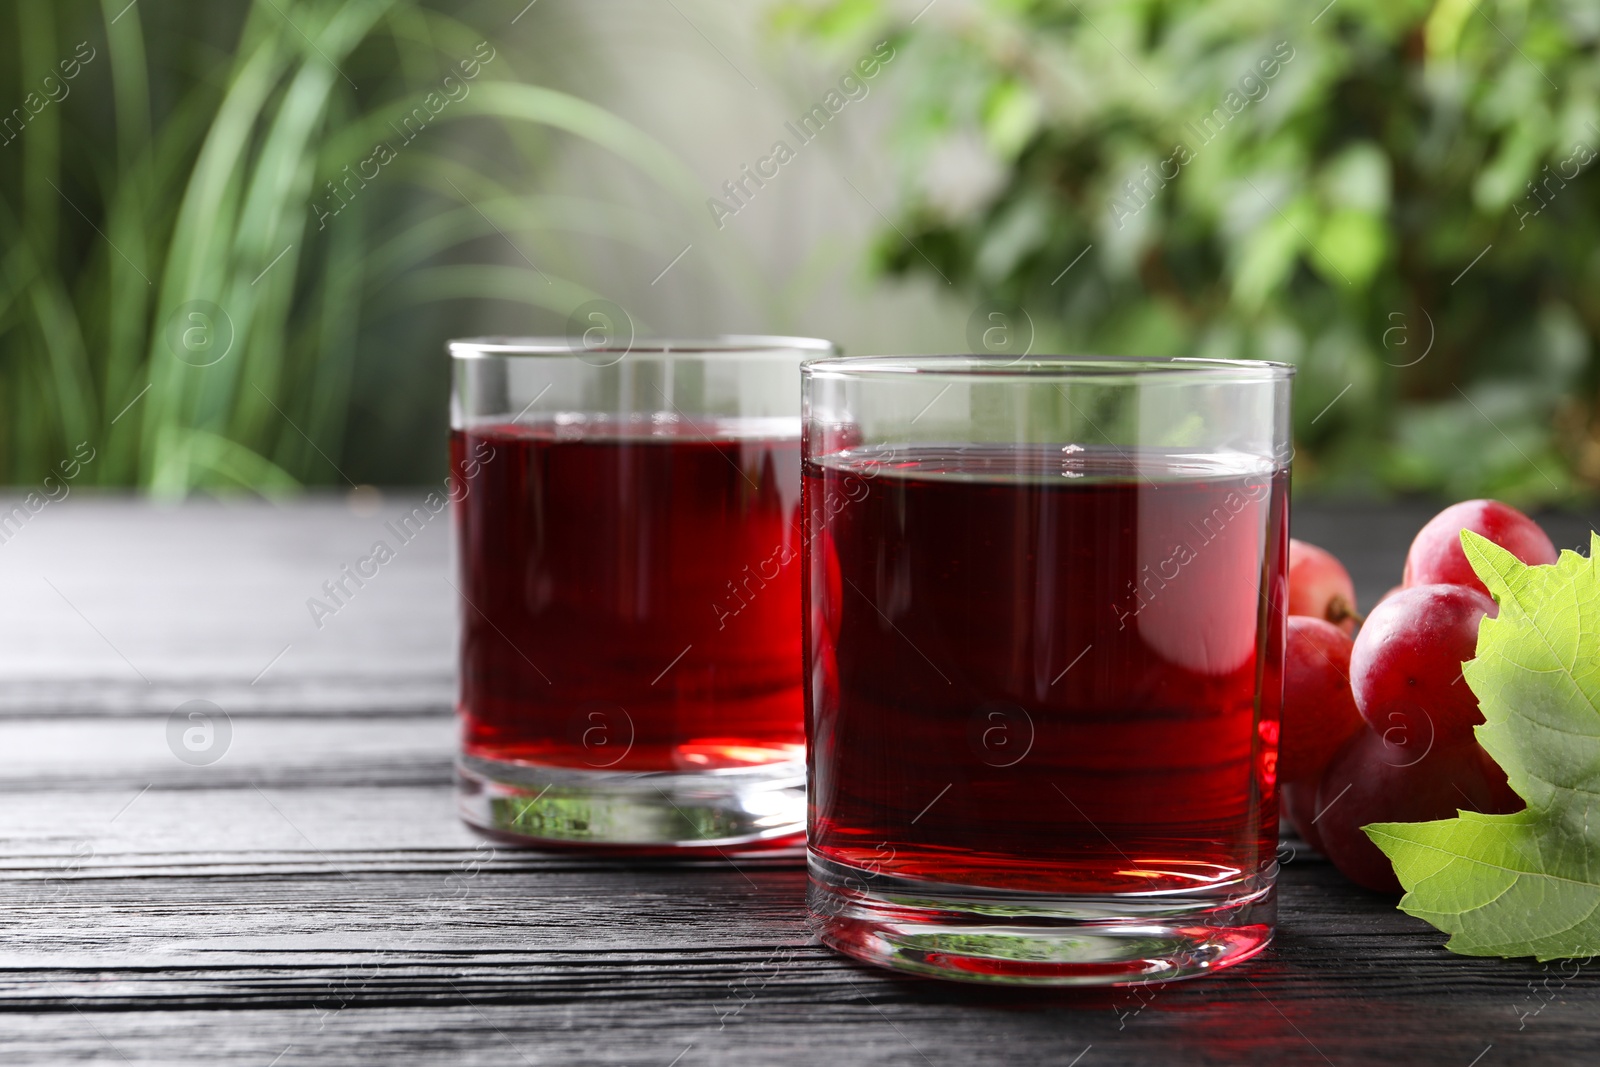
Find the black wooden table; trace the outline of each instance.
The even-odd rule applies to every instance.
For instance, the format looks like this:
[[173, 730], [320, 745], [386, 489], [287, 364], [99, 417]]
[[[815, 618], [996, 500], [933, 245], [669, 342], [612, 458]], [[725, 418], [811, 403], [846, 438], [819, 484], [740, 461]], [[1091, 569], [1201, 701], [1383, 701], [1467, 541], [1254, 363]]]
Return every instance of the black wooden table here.
[[[435, 520], [318, 629], [305, 602], [371, 546], [412, 502], [392, 498], [356, 512], [344, 501], [168, 507], [76, 496], [36, 514], [0, 544], [0, 812], [0, 893], [5, 917], [0, 982], [0, 1062], [275, 1065], [369, 1063], [698, 1065], [783, 1063], [945, 1065], [984, 1063], [1440, 1063], [1460, 1066], [1600, 1062], [1600, 967], [1453, 957], [1437, 932], [1348, 883], [1305, 847], [1285, 843], [1280, 934], [1265, 956], [1210, 979], [1138, 990], [1051, 993], [994, 991], [897, 977], [852, 964], [815, 944], [803, 920], [803, 869], [794, 858], [716, 865], [622, 864], [490, 845], [455, 819], [451, 784], [454, 593], [447, 581], [448, 529]], [[1300, 508], [1295, 532], [1338, 551], [1354, 569], [1366, 604], [1397, 579], [1404, 548], [1429, 509]], [[174, 710], [194, 699], [222, 709], [198, 756], [172, 737]], [[1589, 522], [1572, 516], [1549, 523], [1560, 544], [1579, 545]]]

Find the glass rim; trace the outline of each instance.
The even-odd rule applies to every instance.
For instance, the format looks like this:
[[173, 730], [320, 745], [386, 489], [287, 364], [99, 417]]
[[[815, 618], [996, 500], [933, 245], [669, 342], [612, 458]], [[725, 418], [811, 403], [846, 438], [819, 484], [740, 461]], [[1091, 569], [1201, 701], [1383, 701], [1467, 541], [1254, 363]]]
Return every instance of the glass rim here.
[[807, 360], [800, 366], [804, 378], [885, 381], [910, 378], [1037, 381], [1093, 380], [1098, 382], [1135, 381], [1169, 377], [1187, 382], [1215, 382], [1229, 384], [1249, 384], [1288, 381], [1298, 370], [1293, 364], [1265, 360], [1188, 357], [1132, 357], [1097, 355], [1045, 355], [1010, 357], [969, 354], [934, 355], [864, 356], [853, 357], [835, 356]]
[[452, 359], [500, 357], [567, 357], [580, 358], [603, 354], [636, 355], [653, 358], [716, 358], [778, 356], [810, 353], [812, 358], [838, 358], [841, 351], [836, 343], [820, 338], [778, 335], [740, 334], [724, 334], [690, 338], [639, 338], [626, 345], [587, 347], [558, 336], [492, 336], [451, 339], [445, 346]]

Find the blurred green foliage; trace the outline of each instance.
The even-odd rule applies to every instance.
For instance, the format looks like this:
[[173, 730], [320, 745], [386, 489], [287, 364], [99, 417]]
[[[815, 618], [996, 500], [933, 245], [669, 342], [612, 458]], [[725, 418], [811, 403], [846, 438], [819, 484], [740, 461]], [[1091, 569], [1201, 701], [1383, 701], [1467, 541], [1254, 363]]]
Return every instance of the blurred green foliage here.
[[586, 138], [695, 200], [686, 172], [654, 142], [590, 103], [528, 83], [505, 39], [517, 9], [496, 6], [474, 24], [460, 3], [407, 0], [263, 0], [236, 4], [75, 0], [6, 4], [0, 39], [0, 482], [36, 483], [87, 441], [96, 453], [78, 483], [136, 485], [174, 496], [197, 489], [287, 490], [306, 483], [413, 481], [442, 466], [447, 380], [442, 340], [468, 316], [439, 312], [468, 300], [501, 300], [563, 316], [594, 294], [561, 278], [553, 260], [536, 265], [558, 228], [631, 240], [597, 203], [525, 192], [567, 135]]
[[1021, 305], [1040, 331], [1034, 349], [1278, 359], [1299, 365], [1294, 412], [1299, 486], [1339, 492], [1425, 491], [1459, 496], [1487, 494], [1530, 503], [1590, 499], [1600, 485], [1600, 420], [1594, 340], [1600, 329], [1600, 7], [1582, 0], [1501, 4], [1483, 0], [1343, 0], [1286, 5], [1259, 0], [1010, 0], [912, 5], [874, 0], [780, 4], [779, 27], [835, 43], [843, 54], [886, 36], [897, 44], [892, 152], [905, 185], [900, 215], [878, 244], [880, 266], [891, 273], [945, 277], [969, 298]]

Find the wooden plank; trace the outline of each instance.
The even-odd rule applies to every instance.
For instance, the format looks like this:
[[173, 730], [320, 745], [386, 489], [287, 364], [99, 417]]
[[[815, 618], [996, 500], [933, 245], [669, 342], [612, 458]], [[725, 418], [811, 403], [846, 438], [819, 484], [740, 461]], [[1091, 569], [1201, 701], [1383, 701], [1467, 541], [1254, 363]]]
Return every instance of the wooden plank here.
[[[321, 973], [378, 960], [396, 963], [446, 960], [452, 968], [483, 962], [492, 967], [515, 961], [535, 972], [547, 958], [600, 967], [615, 959], [734, 958], [806, 942], [802, 871], [790, 870], [539, 868], [496, 868], [488, 851], [447, 865], [391, 862], [338, 871], [247, 870], [229, 874], [203, 864], [127, 875], [4, 885], [9, 930], [0, 952], [0, 1001], [29, 996], [27, 981], [13, 988], [6, 981], [21, 976], [88, 970], [99, 974], [80, 995], [110, 994], [104, 975], [122, 972], [133, 983], [149, 977], [153, 996], [179, 971], [190, 997], [225, 998], [238, 973], [261, 967], [289, 973], [306, 967]], [[219, 967], [229, 972], [214, 983], [206, 976]], [[143, 996], [130, 986], [121, 995]]]
[[[3, 998], [15, 999], [53, 967], [96, 968], [95, 988], [110, 993], [114, 976], [159, 959], [163, 968], [234, 967], [209, 988], [186, 975], [188, 996], [226, 1001], [249, 968], [340, 967], [385, 953], [420, 967], [442, 953], [454, 967], [487, 960], [503, 976], [508, 952], [530, 968], [559, 954], [599, 954], [596, 966], [609, 966], [614, 953], [681, 952], [686, 964], [708, 948], [730, 946], [755, 953], [808, 943], [802, 908], [803, 876], [791, 858], [724, 866], [626, 865], [579, 853], [551, 854], [490, 846], [454, 818], [448, 780], [421, 784], [259, 786], [247, 776], [202, 786], [8, 791], [0, 886], [10, 922], [0, 961], [17, 984]], [[1389, 901], [1350, 887], [1320, 859], [1301, 850], [1284, 867], [1283, 932], [1274, 960], [1382, 994], [1390, 967], [1400, 983], [1458, 996], [1474, 987], [1514, 1001], [1542, 972], [1525, 964], [1456, 958], [1439, 950], [1441, 935], [1396, 911]], [[317, 727], [323, 740], [343, 736], [356, 751], [378, 751], [397, 723], [298, 720], [296, 730]], [[78, 748], [63, 734], [32, 759], [34, 769]], [[87, 719], [78, 726], [87, 733], [132, 723]], [[450, 995], [436, 980], [433, 995]]]
[[[489, 846], [454, 819], [448, 786], [266, 789], [247, 787], [148, 791], [129, 802], [113, 792], [10, 794], [6, 810], [14, 812], [0, 884], [10, 921], [0, 963], [25, 986], [51, 967], [96, 968], [95, 987], [158, 957], [163, 968], [335, 967], [383, 953], [417, 964], [441, 953], [457, 968], [477, 960], [501, 969], [520, 955], [528, 967], [558, 956], [598, 955], [596, 966], [609, 966], [614, 954], [674, 953], [688, 963], [713, 946], [758, 953], [809, 942], [802, 911], [803, 873], [786, 858], [738, 866], [628, 865], [577, 853], [548, 854]], [[1394, 909], [1390, 901], [1351, 887], [1313, 853], [1285, 853], [1282, 937], [1272, 956], [1282, 964], [1382, 996], [1409, 988], [1461, 995], [1474, 988], [1512, 999], [1540, 970], [1527, 964], [1449, 956], [1439, 948], [1443, 936]], [[190, 996], [229, 999], [237, 973], [206, 991], [199, 978], [184, 976]]]
[[[151, 507], [121, 498], [77, 494], [46, 508], [0, 545], [0, 590], [9, 610], [0, 616], [0, 714], [167, 712], [187, 698], [212, 699], [233, 714], [267, 711], [448, 709], [453, 701], [455, 594], [450, 585], [448, 512], [422, 520], [414, 516], [421, 498], [410, 494], [386, 500], [372, 513], [356, 513], [339, 497], [314, 497], [286, 508], [260, 502]], [[382, 539], [394, 549], [396, 557], [358, 587], [342, 574]], [[306, 603], [313, 597], [338, 608], [317, 625]], [[323, 584], [343, 580], [346, 594], [333, 601]]]
[[[341, 869], [202, 861], [150, 869], [70, 870], [38, 880], [11, 871], [3, 884], [9, 926], [0, 964], [12, 969], [60, 967], [137, 970], [157, 952], [163, 968], [220, 966], [327, 967], [380, 952], [415, 961], [445, 955], [460, 965], [476, 961], [500, 967], [510, 961], [648, 954], [657, 959], [736, 947], [741, 954], [810, 943], [803, 906], [804, 874], [797, 863], [703, 867], [666, 864], [643, 868], [579, 860], [544, 864], [488, 849], [448, 856], [415, 857], [396, 852]], [[1531, 970], [1527, 964], [1455, 956], [1439, 950], [1444, 936], [1393, 908], [1390, 902], [1352, 887], [1319, 858], [1304, 857], [1284, 867], [1281, 940], [1273, 955], [1286, 964], [1330, 967], [1326, 982], [1405, 983], [1425, 974], [1439, 980], [1519, 986]]]
[[9, 934], [0, 961], [0, 1030], [15, 1035], [14, 1014], [64, 1016], [57, 1038], [88, 1014], [111, 1040], [173, 1057], [175, 1039], [148, 1014], [208, 1010], [203, 1028], [238, 1038], [268, 1032], [297, 1047], [295, 1062], [330, 1062], [349, 1053], [329, 1032], [405, 1033], [403, 1008], [441, 1018], [467, 1008], [450, 1050], [471, 1057], [498, 1044], [482, 1014], [533, 1043], [542, 1063], [552, 1040], [571, 1040], [581, 1062], [667, 1062], [621, 1027], [677, 1034], [716, 1063], [768, 1049], [805, 1048], [805, 1062], [832, 1046], [841, 1062], [910, 1062], [889, 1035], [901, 1032], [935, 1063], [979, 1062], [1002, 1048], [1026, 1062], [1066, 1062], [1062, 1042], [1095, 1043], [1102, 1064], [1211, 1048], [1220, 1063], [1269, 1053], [1288, 1062], [1317, 1062], [1310, 1044], [1337, 1063], [1428, 1052], [1427, 1061], [1465, 1062], [1492, 1043], [1499, 1062], [1555, 1062], [1591, 1050], [1600, 1033], [1600, 984], [1591, 968], [1456, 957], [1441, 951], [1439, 935], [1339, 878], [1325, 863], [1302, 855], [1285, 866], [1281, 936], [1266, 958], [1210, 980], [1151, 990], [1051, 993], [985, 991], [895, 977], [849, 963], [811, 943], [799, 909], [803, 875], [797, 870], [579, 867], [562, 871], [504, 868], [498, 855], [475, 870], [237, 875], [165, 872], [135, 877], [63, 876], [70, 888], [43, 900], [16, 899], [17, 883], [5, 882]]
[[[310, 717], [256, 713], [216, 721], [205, 757], [216, 761], [197, 766], [180, 758], [182, 730], [193, 725], [184, 714], [101, 716], [74, 713], [0, 719], [0, 792], [82, 790], [87, 782], [93, 792], [107, 792], [107, 804], [121, 805], [123, 791], [149, 788], [159, 791], [274, 784], [285, 787], [323, 785], [446, 784], [451, 781], [456, 728], [453, 718], [442, 712], [376, 717], [323, 713]], [[181, 732], [174, 742], [171, 723]]]
[[[7, 1064], [95, 1062], [270, 1064], [376, 1062], [661, 1064], [803, 1062], [907, 1064], [1257, 1062], [1591, 1063], [1600, 1035], [1600, 986], [1591, 967], [1463, 958], [1442, 951], [1442, 935], [1346, 882], [1321, 859], [1300, 852], [1284, 866], [1280, 939], [1264, 958], [1213, 979], [1155, 990], [1041, 993], [984, 990], [902, 978], [852, 964], [813, 943], [803, 912], [804, 874], [793, 856], [725, 864], [635, 864], [490, 846], [455, 818], [451, 786], [454, 613], [446, 530], [434, 520], [319, 630], [304, 603], [414, 502], [391, 498], [373, 515], [356, 514], [338, 497], [294, 507], [218, 504], [163, 510], [77, 495], [46, 510], [0, 547], [0, 589], [11, 605], [0, 632], [0, 899], [8, 922], [0, 946], [0, 1055]], [[1349, 561], [1367, 605], [1395, 580], [1408, 538], [1432, 511], [1417, 509], [1297, 509], [1296, 531]], [[206, 767], [180, 761], [166, 738], [171, 711], [193, 697], [216, 701], [233, 728], [226, 755]], [[1573, 515], [1547, 523], [1560, 544], [1577, 544], [1589, 523]]]
[[[53, 990], [50, 1013], [8, 996], [3, 1003], [8, 1062], [65, 1062], [67, 1049], [108, 1058], [106, 1042], [133, 1062], [268, 1062], [292, 1044], [291, 1063], [485, 1061], [518, 1062], [517, 1049], [532, 1062], [665, 1063], [693, 1045], [690, 1063], [791, 1062], [888, 1063], [1069, 1063], [1088, 1045], [1099, 1064], [1194, 1062], [1364, 1063], [1378, 1061], [1468, 1064], [1492, 1046], [1495, 1063], [1588, 1063], [1595, 1038], [1595, 983], [1586, 972], [1571, 980], [1524, 970], [1515, 986], [1446, 967], [1419, 971], [1356, 940], [1345, 947], [1364, 961], [1352, 970], [1308, 959], [1289, 931], [1274, 957], [1209, 980], [1152, 990], [1037, 993], [990, 991], [884, 976], [817, 949], [702, 950], [652, 956], [484, 960], [438, 957], [430, 964], [372, 956], [344, 967], [161, 968], [152, 974], [128, 971], [44, 972], [29, 976], [32, 985]], [[1523, 986], [1550, 980], [1550, 992], [1536, 998]], [[33, 1060], [17, 1042], [23, 1034], [37, 1043]]]
[[1491, 1030], [1472, 1006], [1440, 1005], [1422, 1025], [1411, 1010], [1329, 997], [1288, 1007], [1281, 1017], [1264, 1001], [1199, 1003], [1188, 989], [1173, 993], [1171, 1008], [1158, 1001], [1120, 1031], [1112, 1004], [1083, 997], [1021, 1007], [971, 996], [958, 1001], [931, 989], [915, 1005], [887, 1005], [869, 992], [848, 1002], [781, 1002], [762, 994], [724, 1024], [715, 998], [684, 1002], [671, 1017], [610, 1004], [599, 1021], [572, 1005], [544, 1007], [477, 1004], [344, 1011], [323, 1023], [313, 1011], [93, 1013], [6, 1017], [8, 1062], [21, 1065], [90, 1062], [298, 1067], [311, 1064], [393, 1063], [504, 1067], [508, 1064], [576, 1064], [671, 1067], [804, 1063], [924, 1067], [986, 1064], [1112, 1067], [1119, 1064], [1264, 1063], [1292, 1065], [1437, 1063], [1464, 1066], [1593, 1064], [1592, 1045], [1564, 1023], [1584, 1009], [1578, 1005], [1553, 1006], [1524, 1032]]
[[444, 784], [451, 781], [457, 723], [444, 712], [374, 717], [323, 714], [316, 717], [289, 717], [259, 713], [215, 721], [209, 749], [199, 755], [215, 760], [198, 766], [183, 759], [182, 731], [193, 724], [181, 713], [104, 718], [93, 715], [47, 715], [38, 718], [0, 717], [0, 792], [65, 789], [112, 793], [107, 802], [119, 806], [127, 789], [183, 790], [251, 784], [310, 785], [367, 785], [409, 782]]

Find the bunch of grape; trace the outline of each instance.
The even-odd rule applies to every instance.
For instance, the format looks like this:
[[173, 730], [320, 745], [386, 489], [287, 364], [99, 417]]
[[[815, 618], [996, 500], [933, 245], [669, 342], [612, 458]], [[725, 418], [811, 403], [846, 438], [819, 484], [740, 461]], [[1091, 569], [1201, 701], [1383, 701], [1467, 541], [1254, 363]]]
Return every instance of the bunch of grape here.
[[1408, 551], [1401, 585], [1389, 591], [1363, 621], [1356, 613], [1355, 591], [1347, 571], [1333, 555], [1313, 545], [1291, 540], [1285, 689], [1277, 770], [1284, 814], [1307, 843], [1321, 851], [1350, 879], [1373, 890], [1398, 893], [1401, 889], [1388, 860], [1360, 828], [1375, 822], [1416, 822], [1453, 817], [1460, 810], [1505, 814], [1523, 807], [1500, 769], [1478, 744], [1472, 727], [1483, 721], [1476, 698], [1464, 679], [1461, 665], [1474, 656], [1480, 621], [1499, 609], [1467, 561], [1459, 536], [1464, 528], [1486, 537], [1529, 564], [1553, 564], [1559, 554], [1539, 525], [1516, 509], [1497, 501], [1475, 500], [1448, 507], [1421, 529]]

